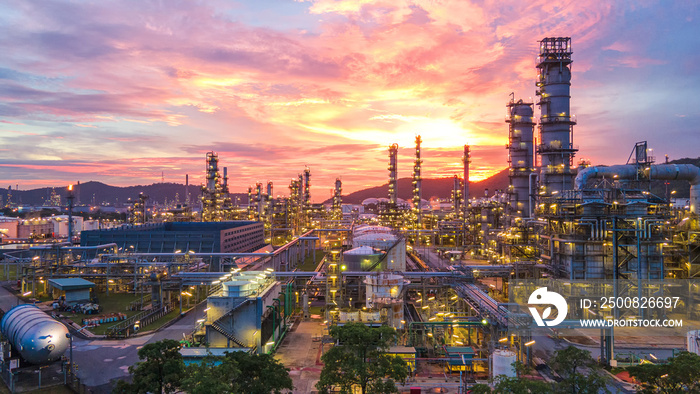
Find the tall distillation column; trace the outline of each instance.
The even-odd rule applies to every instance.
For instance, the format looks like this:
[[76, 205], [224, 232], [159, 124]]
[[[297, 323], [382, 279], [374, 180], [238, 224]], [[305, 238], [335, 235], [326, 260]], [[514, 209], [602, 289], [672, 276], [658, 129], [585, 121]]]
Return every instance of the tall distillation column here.
[[538, 104], [540, 108], [540, 143], [536, 150], [541, 158], [541, 182], [544, 188], [544, 195], [551, 195], [561, 191], [573, 189], [573, 180], [576, 172], [571, 168], [576, 150], [573, 144], [573, 126], [576, 122], [570, 114], [571, 56], [571, 37], [551, 37], [543, 39], [540, 43], [540, 53], [538, 59], [538, 77], [536, 94], [540, 96]]
[[304, 171], [304, 189], [303, 193], [304, 203], [304, 207], [307, 211], [310, 207], [310, 170], [307, 166]]
[[220, 220], [220, 200], [221, 186], [219, 182], [218, 155], [214, 152], [208, 152], [206, 155], [206, 184], [202, 189], [202, 195], [201, 199], [202, 203], [202, 221], [216, 221]]
[[464, 145], [464, 154], [462, 159], [463, 165], [463, 179], [464, 183], [463, 188], [464, 210], [468, 209], [469, 205], [469, 199], [470, 195], [469, 186], [469, 176], [470, 154], [470, 145]]
[[223, 167], [223, 183], [221, 187], [221, 206], [225, 214], [229, 216], [232, 205], [231, 198], [229, 189], [228, 180], [227, 167]]
[[263, 221], [264, 207], [264, 201], [262, 189], [263, 186], [261, 182], [256, 182], [255, 196], [256, 210], [256, 218], [255, 220], [259, 221]]
[[530, 177], [534, 170], [533, 153], [533, 131], [534, 127], [533, 116], [533, 103], [525, 103], [522, 99], [517, 101], [512, 100], [507, 104], [508, 114], [506, 121], [509, 125], [509, 143], [507, 147], [509, 154], [509, 178], [510, 182], [509, 193], [509, 199], [511, 215], [519, 217], [529, 217], [531, 192]]
[[459, 177], [455, 174], [453, 178], [453, 194], [452, 198], [453, 202], [453, 214], [455, 218], [459, 217], [462, 209], [461, 202], [462, 204], [462, 197], [461, 192], [462, 186], [461, 186]]
[[338, 220], [342, 219], [342, 181], [338, 177], [335, 182], [335, 187], [333, 196], [332, 207], [332, 215], [334, 220]]
[[422, 227], [422, 208], [421, 204], [422, 196], [422, 189], [421, 180], [422, 182], [421, 169], [422, 162], [421, 157], [421, 144], [422, 140], [419, 134], [415, 140], [416, 144], [415, 161], [414, 163], [412, 184], [413, 188], [413, 193], [412, 200], [414, 213], [416, 217], [416, 228], [419, 229]]
[[398, 148], [398, 144], [393, 144], [389, 149], [389, 168], [388, 166], [389, 174], [389, 203], [395, 206], [397, 203], [397, 166]]
[[288, 225], [294, 229], [294, 233], [297, 234], [299, 229], [299, 204], [300, 184], [298, 179], [291, 179], [289, 187], [290, 191], [290, 195], [288, 201], [287, 210], [288, 220]]

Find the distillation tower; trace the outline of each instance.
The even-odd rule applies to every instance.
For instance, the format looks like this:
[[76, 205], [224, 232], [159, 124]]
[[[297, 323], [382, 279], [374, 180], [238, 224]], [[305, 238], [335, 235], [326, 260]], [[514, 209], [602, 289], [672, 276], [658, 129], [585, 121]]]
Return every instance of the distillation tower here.
[[509, 191], [510, 215], [518, 217], [529, 217], [531, 210], [531, 202], [533, 190], [532, 178], [530, 175], [534, 174], [534, 168], [533, 131], [534, 127], [533, 116], [533, 104], [524, 102], [520, 100], [516, 101], [512, 100], [507, 104], [508, 114], [506, 121], [509, 125], [509, 141], [508, 145], [509, 177], [510, 182]]
[[218, 165], [218, 154], [212, 151], [206, 154], [206, 183], [202, 190], [202, 195], [201, 199], [202, 205], [202, 221], [206, 222], [213, 221], [217, 221], [221, 220], [221, 185], [219, 181], [220, 177]]
[[420, 229], [422, 222], [422, 206], [421, 202], [422, 198], [421, 175], [421, 167], [422, 163], [421, 156], [421, 144], [422, 140], [419, 134], [415, 140], [416, 144], [415, 159], [413, 171], [413, 178], [412, 182], [413, 190], [412, 201], [415, 218], [416, 228]]
[[469, 188], [469, 183], [470, 147], [469, 145], [464, 145], [464, 152], [462, 160], [463, 164], [463, 179], [464, 183], [463, 186], [463, 198], [465, 202], [464, 207], [465, 211], [468, 208], [469, 204], [470, 193]]
[[389, 202], [392, 206], [396, 206], [398, 198], [397, 195], [397, 170], [398, 148], [398, 144], [393, 144], [389, 149], [389, 168], [388, 166], [389, 174]]
[[575, 171], [571, 168], [574, 156], [577, 150], [573, 144], [573, 127], [576, 123], [570, 113], [571, 57], [571, 37], [551, 37], [543, 39], [540, 43], [540, 53], [538, 59], [538, 76], [536, 93], [539, 97], [540, 117], [540, 142], [537, 151], [541, 158], [541, 176], [540, 181], [545, 196], [560, 193], [564, 190], [572, 190]]
[[333, 219], [338, 220], [342, 219], [342, 182], [340, 178], [336, 178], [334, 191], [332, 203], [332, 213]]
[[305, 210], [307, 211], [309, 210], [311, 206], [310, 197], [310, 181], [311, 173], [310, 175], [310, 170], [307, 166], [307, 168], [305, 168], [303, 176], [304, 176], [303, 191], [303, 205]]

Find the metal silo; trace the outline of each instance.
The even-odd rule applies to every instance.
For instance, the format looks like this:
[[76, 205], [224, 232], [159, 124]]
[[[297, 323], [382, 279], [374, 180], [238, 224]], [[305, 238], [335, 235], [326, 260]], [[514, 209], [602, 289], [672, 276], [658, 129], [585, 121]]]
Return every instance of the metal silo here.
[[0, 323], [0, 329], [2, 333], [19, 352], [24, 360], [33, 364], [44, 364], [52, 362], [60, 358], [69, 347], [70, 343], [67, 337], [68, 331], [66, 326], [52, 318], [35, 306], [31, 305], [18, 305], [5, 314]]

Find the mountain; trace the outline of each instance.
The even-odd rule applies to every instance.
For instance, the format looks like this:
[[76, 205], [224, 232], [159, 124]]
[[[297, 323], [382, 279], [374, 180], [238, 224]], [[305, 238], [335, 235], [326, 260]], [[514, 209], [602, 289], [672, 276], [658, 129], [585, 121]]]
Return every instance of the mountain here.
[[[504, 169], [491, 177], [481, 181], [475, 182], [470, 182], [470, 193], [471, 197], [476, 197], [483, 196], [487, 188], [492, 195], [495, 190], [504, 190], [509, 186], [508, 169]], [[423, 199], [428, 200], [434, 197], [441, 198], [451, 198], [454, 183], [453, 178], [444, 178], [422, 179], [422, 195]], [[342, 197], [343, 203], [349, 203], [358, 204], [368, 198], [388, 198], [388, 183], [383, 185], [369, 188], [354, 192]], [[412, 196], [412, 178], [402, 178], [397, 181], [398, 197], [407, 200], [411, 200]]]
[[[99, 182], [91, 181], [74, 186], [75, 204], [113, 204], [122, 205], [130, 199], [136, 199], [141, 191], [149, 197], [147, 204], [151, 202], [163, 203], [166, 199], [172, 201], [177, 197], [180, 202], [184, 202], [186, 191], [184, 185], [173, 183], [158, 183], [150, 185], [142, 185], [123, 187], [112, 186]], [[47, 187], [30, 190], [12, 190], [12, 202], [30, 205], [44, 205], [49, 198], [53, 189], [61, 198], [62, 204], [65, 205], [67, 191], [66, 187], [58, 188]], [[195, 201], [200, 195], [199, 185], [189, 185], [190, 201]], [[7, 200], [8, 189], [0, 188], [0, 195], [4, 204]], [[234, 199], [237, 195], [243, 201], [247, 201], [247, 194], [234, 194]]]
[[[173, 183], [161, 183], [123, 187], [112, 186], [99, 182], [91, 181], [75, 186], [76, 204], [100, 204], [104, 203], [122, 205], [129, 199], [136, 199], [141, 191], [149, 196], [148, 205], [155, 202], [162, 203], [166, 200], [173, 201], [177, 195], [180, 202], [185, 202], [185, 185]], [[58, 188], [45, 187], [31, 190], [12, 190], [12, 202], [27, 205], [46, 205], [52, 191], [61, 196], [61, 201], [64, 206], [67, 192], [66, 187]], [[475, 197], [483, 196], [487, 188], [491, 194], [496, 190], [505, 190], [508, 186], [508, 170], [504, 169], [491, 177], [478, 182], [470, 182], [470, 196]], [[453, 178], [435, 178], [422, 180], [423, 198], [427, 200], [433, 197], [447, 198], [451, 196], [453, 185]], [[368, 198], [388, 198], [388, 183], [382, 185], [361, 190], [343, 196], [343, 203], [359, 203]], [[678, 198], [689, 198], [689, 184], [685, 181], [668, 181], [668, 192], [675, 190], [674, 196]], [[409, 201], [412, 197], [412, 178], [403, 178], [398, 180], [398, 197]], [[664, 181], [651, 181], [651, 192], [661, 197], [665, 197], [667, 188]], [[700, 167], [700, 157], [698, 158], [684, 158], [671, 161], [668, 164], [692, 164]], [[196, 201], [200, 194], [199, 185], [189, 185], [190, 201]], [[8, 189], [0, 188], [1, 207], [7, 202]], [[243, 203], [247, 202], [247, 193], [236, 193], [231, 196], [234, 201], [237, 197]]]

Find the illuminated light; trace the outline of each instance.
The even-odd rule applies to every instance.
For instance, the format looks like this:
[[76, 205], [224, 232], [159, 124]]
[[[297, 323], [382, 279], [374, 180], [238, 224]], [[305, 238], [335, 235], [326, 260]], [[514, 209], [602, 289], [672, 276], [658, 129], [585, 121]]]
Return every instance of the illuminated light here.
[[484, 319], [483, 318], [481, 322], [483, 325], [487, 325], [488, 324], [488, 320]]
[[430, 307], [426, 305], [427, 306], [423, 306], [422, 309], [427, 309]]
[[505, 337], [498, 340], [500, 341], [498, 342], [503, 343], [508, 341], [508, 337]]
[[211, 284], [214, 285], [218, 284], [221, 282], [218, 280], [213, 281]]
[[269, 346], [269, 345], [273, 345], [276, 343], [273, 341], [271, 341], [265, 344]]
[[431, 333], [427, 333], [427, 336], [432, 337], [433, 337], [433, 334]]
[[528, 347], [536, 343], [536, 341], [535, 340], [531, 340], [531, 341], [524, 343], [524, 346], [528, 346]]
[[23, 297], [24, 295], [25, 297], [33, 293], [31, 292], [33, 291], [29, 291], [25, 293], [23, 293]]

